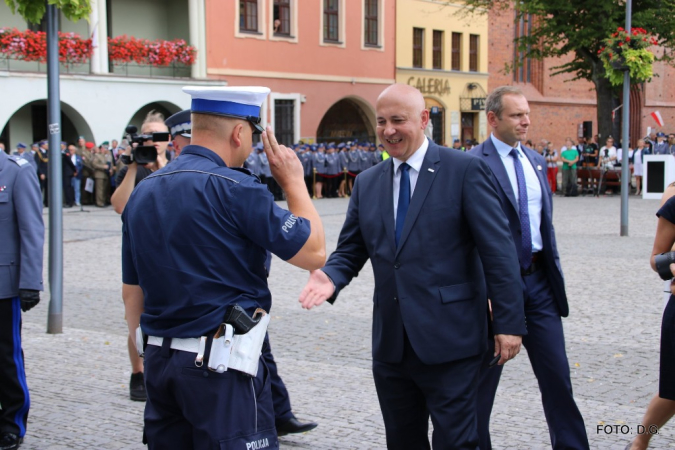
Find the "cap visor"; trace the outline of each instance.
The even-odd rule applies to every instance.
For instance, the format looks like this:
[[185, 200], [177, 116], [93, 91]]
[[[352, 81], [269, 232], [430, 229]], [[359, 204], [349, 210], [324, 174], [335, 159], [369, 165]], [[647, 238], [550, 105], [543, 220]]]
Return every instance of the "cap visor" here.
[[265, 130], [264, 129], [260, 124], [255, 124], [257, 123], [250, 122], [252, 125], [254, 130], [254, 134], [263, 134], [261, 133]]

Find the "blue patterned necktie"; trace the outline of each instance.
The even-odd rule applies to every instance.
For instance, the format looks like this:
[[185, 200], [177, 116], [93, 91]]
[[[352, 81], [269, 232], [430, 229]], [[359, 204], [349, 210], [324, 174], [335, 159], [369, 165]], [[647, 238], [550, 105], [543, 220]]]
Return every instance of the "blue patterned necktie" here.
[[532, 258], [532, 241], [529, 216], [527, 189], [523, 167], [519, 159], [518, 151], [514, 147], [509, 154], [514, 158], [514, 166], [518, 185], [519, 203], [519, 217], [521, 224], [521, 244], [519, 254], [520, 265], [522, 269], [526, 270], [530, 267]]
[[401, 174], [399, 188], [399, 194], [397, 210], [395, 233], [395, 240], [397, 248], [401, 236], [407, 212], [409, 208], [411, 192], [409, 173], [410, 166], [406, 163], [402, 163], [399, 167]]

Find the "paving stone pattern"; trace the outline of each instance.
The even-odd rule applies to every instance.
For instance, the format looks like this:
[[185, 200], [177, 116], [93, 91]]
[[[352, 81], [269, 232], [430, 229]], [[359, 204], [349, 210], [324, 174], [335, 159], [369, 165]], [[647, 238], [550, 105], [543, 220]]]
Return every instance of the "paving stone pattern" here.
[[[592, 449], [622, 449], [631, 437], [610, 426], [626, 425], [635, 433], [646, 406], [658, 386], [658, 353], [663, 284], [649, 266], [659, 201], [630, 198], [630, 237], [619, 237], [620, 198], [555, 198], [555, 222], [562, 265], [565, 271], [571, 313], [564, 323], [575, 396], [583, 414]], [[121, 220], [111, 209], [85, 208], [88, 212], [64, 209], [64, 331], [58, 335], [46, 334], [49, 297], [46, 292], [40, 305], [24, 315], [23, 339], [32, 404], [24, 449], [141, 449], [143, 404], [128, 400], [129, 367], [121, 292], [120, 258]], [[269, 283], [274, 297], [270, 330], [272, 346], [281, 374], [289, 389], [297, 417], [317, 421], [321, 425], [310, 433], [280, 438], [283, 449], [385, 449], [384, 429], [371, 373], [371, 311], [373, 276], [368, 264], [333, 306], [327, 304], [310, 311], [301, 310], [297, 298], [307, 279], [307, 273], [275, 258]], [[493, 413], [492, 429], [494, 449], [540, 449], [551, 448], [537, 386], [525, 350], [504, 370]], [[328, 250], [334, 250], [349, 200], [333, 199], [315, 202], [324, 221]], [[675, 448], [675, 423], [670, 423], [652, 441], [653, 448]], [[613, 433], [597, 432], [597, 425], [609, 425]], [[45, 250], [45, 281], [48, 282], [47, 254]]]

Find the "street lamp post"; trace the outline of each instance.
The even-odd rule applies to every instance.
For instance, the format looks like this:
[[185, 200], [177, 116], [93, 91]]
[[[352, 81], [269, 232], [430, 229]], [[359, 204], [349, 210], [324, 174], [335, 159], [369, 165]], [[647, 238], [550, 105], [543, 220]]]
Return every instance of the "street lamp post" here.
[[[630, 74], [628, 69], [624, 69], [623, 96], [623, 105], [622, 144], [622, 154], [621, 195], [621, 221], [620, 236], [628, 236], [628, 205], [630, 182], [631, 175], [629, 165], [629, 148], [630, 144], [629, 139], [630, 109]], [[625, 29], [630, 35], [631, 31], [632, 0], [626, 0], [626, 10]]]
[[49, 275], [50, 298], [48, 318], [47, 332], [51, 334], [62, 333], [63, 260], [62, 186], [61, 143], [60, 117], [59, 68], [58, 17], [59, 13], [55, 4], [48, 4], [46, 13], [47, 17], [47, 69], [48, 99], [48, 130], [49, 156], [48, 173], [49, 191], [48, 195], [49, 207]]

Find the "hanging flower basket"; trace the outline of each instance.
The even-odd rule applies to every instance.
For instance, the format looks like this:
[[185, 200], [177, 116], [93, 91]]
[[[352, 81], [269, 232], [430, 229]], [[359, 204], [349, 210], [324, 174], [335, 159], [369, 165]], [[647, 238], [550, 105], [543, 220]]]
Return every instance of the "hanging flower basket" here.
[[631, 84], [637, 84], [650, 80], [653, 75], [652, 67], [654, 60], [654, 55], [648, 48], [654, 45], [658, 45], [658, 40], [642, 28], [633, 28], [630, 33], [619, 27], [615, 33], [603, 41], [604, 46], [597, 52], [603, 63], [607, 77], [612, 85], [618, 86], [623, 84], [625, 70], [629, 72]]

